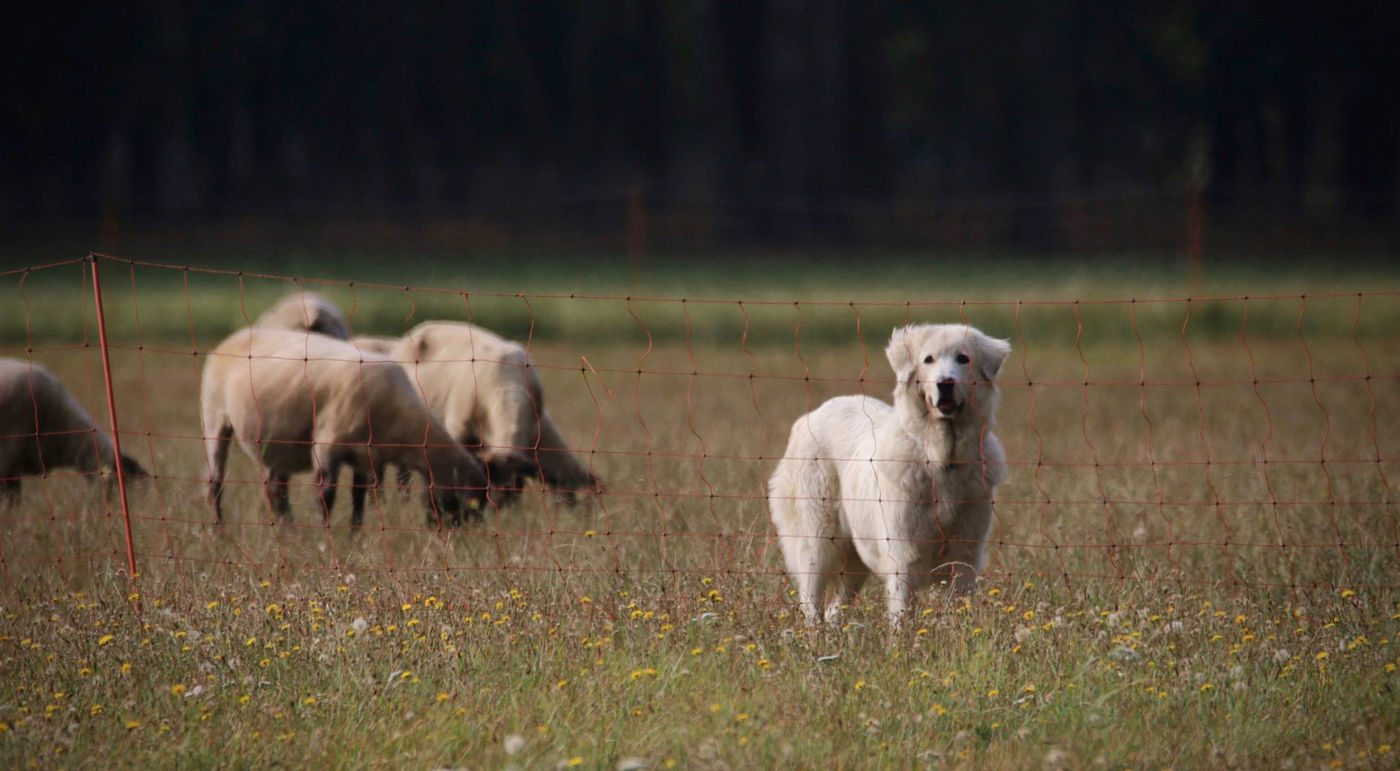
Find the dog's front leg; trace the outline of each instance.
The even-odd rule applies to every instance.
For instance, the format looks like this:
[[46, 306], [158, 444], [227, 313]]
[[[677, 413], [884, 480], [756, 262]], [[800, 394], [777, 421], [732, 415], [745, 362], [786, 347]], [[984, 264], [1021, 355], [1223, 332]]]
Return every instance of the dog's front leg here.
[[898, 629], [903, 618], [907, 613], [913, 599], [913, 584], [909, 573], [905, 570], [896, 570], [886, 574], [887, 612], [891, 629]]
[[798, 573], [793, 576], [797, 585], [799, 605], [809, 628], [815, 628], [822, 619], [821, 601], [825, 591], [826, 577], [822, 571], [822, 566], [814, 562], [807, 567], [806, 572]]

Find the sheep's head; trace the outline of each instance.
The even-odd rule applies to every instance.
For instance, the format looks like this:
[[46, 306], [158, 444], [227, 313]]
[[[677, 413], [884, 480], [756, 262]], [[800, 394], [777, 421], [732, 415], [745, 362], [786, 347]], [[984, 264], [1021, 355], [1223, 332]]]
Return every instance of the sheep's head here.
[[474, 456], [459, 447], [453, 447], [457, 452], [446, 454], [452, 456], [450, 462], [443, 462], [445, 456], [440, 456], [432, 465], [432, 474], [427, 488], [424, 492], [424, 502], [430, 527], [449, 524], [458, 525], [466, 520], [483, 517], [482, 512], [489, 501], [485, 467]]
[[[122, 454], [119, 459], [121, 473], [127, 483], [143, 480], [149, 477], [149, 473], [140, 463], [130, 456]], [[111, 499], [118, 486], [118, 477], [116, 464], [103, 463], [99, 469], [100, 486], [105, 499]]]
[[555, 481], [552, 485], [559, 494], [563, 501], [569, 505], [575, 505], [600, 495], [603, 490], [600, 480], [589, 470], [580, 468], [577, 473], [565, 479]]
[[507, 505], [520, 496], [525, 478], [538, 473], [538, 465], [528, 453], [513, 449], [492, 447], [482, 451], [479, 456], [486, 470], [490, 503], [498, 507]]

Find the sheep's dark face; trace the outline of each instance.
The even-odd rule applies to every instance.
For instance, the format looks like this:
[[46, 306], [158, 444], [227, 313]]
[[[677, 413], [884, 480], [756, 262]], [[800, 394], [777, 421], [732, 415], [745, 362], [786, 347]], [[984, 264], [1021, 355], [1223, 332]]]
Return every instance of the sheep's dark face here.
[[553, 486], [562, 501], [569, 505], [575, 505], [596, 497], [602, 493], [602, 486], [597, 477], [590, 472], [585, 470], [580, 473], [557, 482]]
[[483, 488], [435, 487], [425, 492], [425, 506], [427, 510], [428, 524], [431, 528], [440, 525], [458, 526], [473, 519], [481, 519], [483, 509], [487, 502], [487, 490]]

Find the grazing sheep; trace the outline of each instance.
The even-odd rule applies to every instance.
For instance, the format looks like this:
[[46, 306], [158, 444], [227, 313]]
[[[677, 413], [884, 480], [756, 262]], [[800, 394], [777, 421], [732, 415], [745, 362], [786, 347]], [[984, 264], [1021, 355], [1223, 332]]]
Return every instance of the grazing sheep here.
[[308, 292], [298, 292], [285, 297], [260, 317], [253, 326], [263, 328], [313, 332], [344, 340], [350, 340], [349, 325], [344, 315], [328, 300], [319, 294]]
[[598, 479], [570, 452], [556, 424], [545, 409], [539, 376], [525, 348], [476, 325], [452, 322], [425, 322], [408, 331], [390, 356], [404, 366], [433, 413], [439, 417], [451, 435], [466, 447], [474, 447], [491, 472], [492, 487], [503, 485], [518, 490], [520, 475], [537, 473], [547, 486], [564, 492], [571, 502], [582, 493], [598, 491]]
[[[72, 467], [91, 473], [108, 472], [116, 467], [116, 453], [112, 438], [95, 426], [91, 417], [56, 376], [43, 367], [26, 360], [3, 358], [0, 362], [0, 491], [12, 502], [18, 500], [21, 490], [21, 476], [43, 474], [57, 468]], [[132, 458], [122, 454], [120, 460], [122, 473], [130, 477], [145, 477], [147, 472]]]
[[461, 495], [466, 494], [471, 512], [480, 509], [487, 484], [481, 463], [458, 444], [429, 411], [402, 368], [384, 358], [362, 352], [350, 343], [325, 336], [254, 327], [234, 333], [208, 356], [201, 379], [201, 414], [209, 469], [208, 492], [218, 521], [222, 519], [221, 496], [229, 443], [236, 436], [245, 453], [262, 465], [265, 494], [276, 512], [284, 519], [291, 515], [286, 485], [291, 473], [314, 470], [326, 523], [335, 498], [335, 481], [341, 464], [353, 469], [352, 526], [361, 526], [369, 474], [387, 462], [421, 475], [429, 486], [425, 501], [432, 522], [434, 512], [451, 514], [454, 524], [463, 518]]

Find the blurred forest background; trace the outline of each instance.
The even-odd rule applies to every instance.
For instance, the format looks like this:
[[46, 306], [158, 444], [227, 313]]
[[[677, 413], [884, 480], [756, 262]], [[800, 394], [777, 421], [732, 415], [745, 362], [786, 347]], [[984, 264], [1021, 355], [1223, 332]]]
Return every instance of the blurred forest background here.
[[1203, 221], [1216, 239], [1267, 249], [1353, 243], [1384, 251], [1395, 244], [1400, 204], [1400, 4], [1389, 2], [1204, 2], [1106, 3], [1087, 0], [936, 3], [895, 0], [488, 0], [450, 4], [227, 1], [192, 3], [137, 0], [129, 3], [21, 4], [8, 12], [7, 85], [0, 124], [0, 221], [13, 236], [75, 222], [110, 245], [125, 232], [218, 223], [340, 223], [353, 240], [375, 226], [456, 249], [528, 243], [691, 249], [760, 244], [1083, 252], [1180, 248]]

